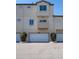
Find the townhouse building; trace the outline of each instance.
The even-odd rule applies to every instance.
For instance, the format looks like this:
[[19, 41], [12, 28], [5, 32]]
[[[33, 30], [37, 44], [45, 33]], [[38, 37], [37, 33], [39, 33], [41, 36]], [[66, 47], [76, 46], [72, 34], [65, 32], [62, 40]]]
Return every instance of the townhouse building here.
[[50, 38], [50, 34], [52, 33], [56, 33], [57, 35], [57, 39], [61, 41], [63, 41], [63, 15], [54, 15], [54, 4], [53, 4], [49, 2], [44, 0], [42, 0], [38, 1], [39, 2], [29, 4], [23, 3], [16, 4], [16, 33], [18, 34], [19, 33], [26, 32], [28, 36], [28, 41], [31, 42], [36, 42], [39, 41], [37, 42], [46, 41], [51, 41]]

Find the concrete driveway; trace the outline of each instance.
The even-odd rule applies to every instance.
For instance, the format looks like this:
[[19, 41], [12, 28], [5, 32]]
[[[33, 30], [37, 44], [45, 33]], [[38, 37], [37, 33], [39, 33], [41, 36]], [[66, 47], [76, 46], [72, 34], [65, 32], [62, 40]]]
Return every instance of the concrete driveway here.
[[55, 43], [51, 42], [49, 43], [17, 43], [16, 46], [16, 59], [63, 59], [63, 43]]

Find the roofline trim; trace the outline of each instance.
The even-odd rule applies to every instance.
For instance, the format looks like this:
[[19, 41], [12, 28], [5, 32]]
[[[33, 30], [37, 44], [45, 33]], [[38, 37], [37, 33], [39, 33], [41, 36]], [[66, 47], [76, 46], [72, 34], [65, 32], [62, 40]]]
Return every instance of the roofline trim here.
[[27, 4], [19, 3], [15, 5], [38, 5], [36, 4], [31, 3], [33, 4]]
[[37, 2], [36, 3], [36, 4], [41, 2], [45, 2], [49, 4], [50, 5], [55, 5], [50, 3], [51, 2], [45, 1], [39, 1]]
[[[20, 4], [15, 4], [18, 5], [38, 5], [36, 4], [24, 4], [18, 3]], [[48, 4], [53, 6], [55, 4]]]
[[53, 17], [63, 17], [63, 15], [53, 15]]

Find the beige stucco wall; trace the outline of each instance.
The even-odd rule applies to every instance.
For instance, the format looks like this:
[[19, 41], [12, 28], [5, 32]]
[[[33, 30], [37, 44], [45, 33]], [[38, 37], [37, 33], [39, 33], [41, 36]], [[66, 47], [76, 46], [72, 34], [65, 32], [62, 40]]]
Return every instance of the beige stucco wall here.
[[[16, 32], [23, 32], [23, 17], [16, 17], [16, 27]], [[17, 19], [21, 19], [21, 21], [18, 21]]]
[[[40, 2], [42, 3], [38, 3], [37, 6], [37, 16], [49, 16], [49, 12], [50, 8], [49, 9], [49, 4], [44, 2]], [[47, 10], [45, 11], [40, 11], [39, 6], [41, 5], [47, 5]]]
[[[16, 8], [16, 19], [19, 18], [22, 20], [20, 22], [16, 22], [16, 32], [35, 32], [37, 30], [36, 27], [36, 22], [37, 24], [36, 19], [36, 10], [35, 12], [36, 6], [28, 5], [17, 5]], [[29, 20], [32, 19], [34, 20], [34, 25], [32, 26], [33, 25], [29, 25]], [[29, 6], [32, 8], [27, 8]]]
[[[16, 20], [19, 18], [22, 20], [20, 22], [16, 21], [16, 28], [16, 32], [28, 32], [26, 33], [31, 32], [40, 32], [41, 31], [42, 33], [42, 30], [38, 29], [39, 20], [45, 20], [43, 19], [47, 20], [47, 24], [46, 25], [42, 24], [40, 26], [44, 25], [42, 26], [48, 26], [48, 29], [45, 29], [45, 33], [46, 31], [52, 33], [50, 32], [55, 32], [57, 28], [58, 29], [63, 29], [63, 26], [62, 21], [63, 21], [62, 17], [54, 17], [52, 16], [53, 14], [54, 9], [53, 11], [53, 5], [49, 5], [48, 3], [42, 2], [40, 3], [39, 3], [36, 5], [16, 5]], [[39, 11], [39, 6], [42, 5], [47, 5], [47, 9], [48, 7], [47, 11]], [[34, 20], [34, 25], [29, 25], [29, 20], [32, 19]], [[29, 6], [32, 8], [27, 8]], [[43, 17], [42, 18], [42, 16], [43, 16]], [[58, 24], [57, 25], [57, 23], [58, 23]], [[43, 29], [43, 31], [44, 31], [44, 30]]]
[[55, 31], [58, 30], [63, 30], [63, 17], [54, 17], [54, 25]]
[[[49, 5], [48, 3], [42, 2], [43, 3], [38, 3], [37, 5], [38, 7], [37, 16], [45, 16], [45, 17], [47, 21], [47, 25], [44, 25], [43, 23], [44, 28], [45, 27], [47, 26], [48, 28], [47, 32], [54, 32], [53, 23], [53, 19], [52, 14], [53, 16], [53, 5]], [[42, 5], [47, 5], [47, 11], [39, 11], [39, 6]], [[44, 19], [41, 17], [39, 17], [39, 19]]]

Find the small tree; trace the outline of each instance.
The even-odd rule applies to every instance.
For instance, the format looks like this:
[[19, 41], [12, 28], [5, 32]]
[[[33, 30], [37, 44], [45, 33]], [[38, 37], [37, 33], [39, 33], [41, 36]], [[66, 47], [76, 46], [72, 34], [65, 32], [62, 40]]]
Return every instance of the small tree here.
[[24, 42], [26, 41], [27, 34], [28, 33], [24, 32], [22, 33], [21, 34], [21, 41]]
[[56, 33], [51, 33], [51, 39], [52, 41], [56, 41]]

